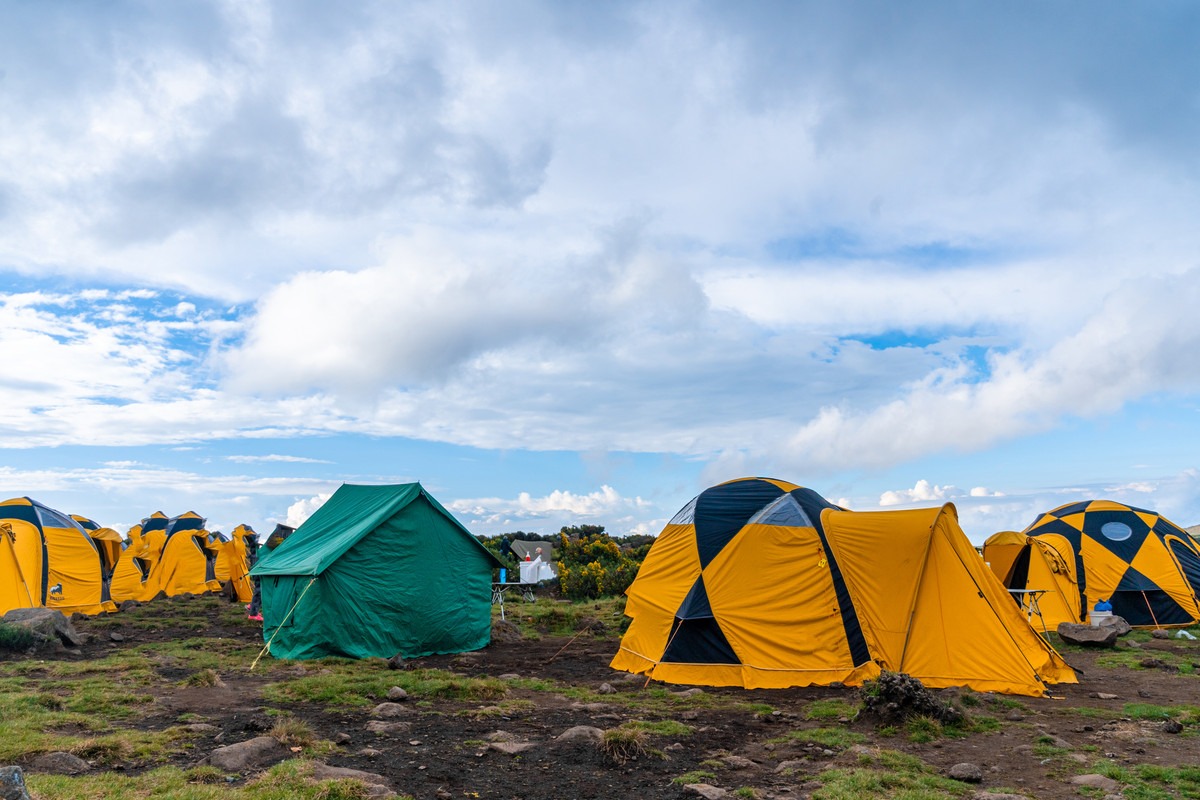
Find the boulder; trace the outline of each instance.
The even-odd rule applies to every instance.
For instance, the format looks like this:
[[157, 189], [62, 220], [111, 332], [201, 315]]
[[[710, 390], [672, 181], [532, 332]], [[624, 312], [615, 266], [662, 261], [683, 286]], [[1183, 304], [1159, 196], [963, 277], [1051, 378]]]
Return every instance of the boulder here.
[[372, 720], [367, 722], [365, 728], [368, 732], [380, 735], [388, 735], [401, 733], [405, 733], [411, 729], [411, 723], [402, 721]]
[[394, 718], [407, 715], [410, 713], [408, 708], [404, 705], [394, 702], [385, 702], [377, 705], [371, 712], [371, 716], [379, 718]]
[[59, 642], [65, 646], [79, 647], [84, 641], [64, 614], [56, 609], [40, 608], [19, 608], [8, 611], [3, 617], [2, 622], [27, 627], [42, 642]]
[[980, 783], [983, 779], [983, 772], [980, 766], [967, 762], [964, 762], [953, 765], [949, 770], [947, 774], [951, 779], [967, 783]]
[[86, 761], [70, 753], [64, 752], [49, 752], [41, 755], [34, 759], [31, 765], [36, 771], [64, 775], [78, 775], [89, 771], [91, 767]]
[[275, 738], [268, 736], [263, 736], [218, 748], [211, 753], [208, 760], [211, 765], [228, 772], [241, 772], [249, 768], [269, 765], [283, 760], [290, 755], [288, 749]]
[[1099, 648], [1110, 648], [1115, 647], [1119, 634], [1117, 629], [1113, 627], [1103, 627], [1064, 622], [1057, 627], [1057, 632], [1064, 642], [1081, 646]]
[[582, 740], [594, 742], [602, 741], [603, 731], [599, 728], [593, 726], [579, 725], [568, 729], [557, 737], [555, 741], [563, 741]]
[[1129, 623], [1122, 617], [1114, 615], [1115, 616], [1106, 617], [1098, 619], [1098, 627], [1105, 628], [1115, 628], [1118, 632], [1118, 636], [1124, 636], [1132, 631], [1132, 629]]
[[17, 766], [0, 767], [0, 800], [31, 800], [26, 787], [23, 773], [21, 768]]
[[351, 779], [361, 781], [366, 788], [367, 798], [386, 798], [395, 797], [396, 793], [389, 787], [387, 780], [384, 776], [359, 770], [330, 766], [321, 762], [315, 762], [312, 766], [312, 777], [318, 781], [342, 779]]
[[703, 783], [685, 785], [685, 790], [699, 796], [705, 800], [719, 800], [728, 796], [729, 794], [728, 790]]
[[1099, 789], [1105, 792], [1117, 792], [1120, 788], [1120, 784], [1115, 780], [1106, 776], [1095, 773], [1078, 775], [1070, 779], [1069, 783], [1079, 786], [1084, 786]]
[[388, 690], [387, 697], [389, 701], [398, 702], [408, 699], [408, 694], [406, 690], [398, 686], [393, 686]]
[[1151, 632], [1151, 637], [1157, 639], [1169, 639], [1170, 635], [1168, 631], [1161, 629], [1156, 629]]

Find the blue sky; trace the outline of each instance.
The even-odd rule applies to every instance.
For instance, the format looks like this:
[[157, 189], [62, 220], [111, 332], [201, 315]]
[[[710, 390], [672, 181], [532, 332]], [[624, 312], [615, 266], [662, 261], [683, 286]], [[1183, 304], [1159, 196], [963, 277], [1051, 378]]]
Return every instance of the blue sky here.
[[123, 531], [153, 511], [198, 511], [214, 530], [300, 521], [342, 482], [422, 482], [474, 532], [553, 531], [566, 524], [601, 524], [616, 533], [654, 532], [704, 486], [746, 474], [785, 478], [857, 510], [955, 503], [974, 542], [1064, 503], [1101, 496], [1157, 510], [1184, 526], [1200, 522], [1200, 58], [1200, 10], [1194, 4], [946, 3], [427, 3], [184, 2], [8, 3], [0, 13], [0, 249], [0, 495], [29, 496]]

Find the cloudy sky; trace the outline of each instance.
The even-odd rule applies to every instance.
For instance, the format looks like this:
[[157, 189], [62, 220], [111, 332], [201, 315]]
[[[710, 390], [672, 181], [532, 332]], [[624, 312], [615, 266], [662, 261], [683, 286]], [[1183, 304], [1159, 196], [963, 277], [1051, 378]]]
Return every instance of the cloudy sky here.
[[1127, 3], [328, 2], [113, 2], [0, 5], [0, 479], [0, 495], [32, 497], [123, 531], [153, 511], [202, 513], [213, 529], [301, 520], [341, 483], [421, 482], [475, 532], [554, 531], [564, 524], [603, 524], [613, 533], [652, 532], [706, 485], [749, 474], [786, 478], [856, 510], [954, 502], [974, 542], [1068, 501], [1104, 497], [1158, 510], [1182, 525], [1200, 523], [1200, 6], [1189, 2]]

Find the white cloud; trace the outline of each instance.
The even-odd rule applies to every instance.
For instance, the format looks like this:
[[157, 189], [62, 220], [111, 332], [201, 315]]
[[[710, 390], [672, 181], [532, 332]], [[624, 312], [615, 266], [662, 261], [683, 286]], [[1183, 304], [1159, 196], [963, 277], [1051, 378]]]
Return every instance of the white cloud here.
[[298, 527], [306, 520], [332, 496], [333, 492], [323, 493], [311, 497], [298, 500], [288, 506], [284, 524], [293, 527]]
[[297, 456], [274, 454], [256, 456], [244, 455], [232, 455], [224, 456], [225, 460], [232, 461], [236, 463], [297, 463], [320, 464], [328, 464], [333, 462], [326, 460]]
[[452, 512], [471, 517], [473, 522], [490, 526], [533, 520], [565, 520], [556, 527], [603, 518], [607, 518], [633, 510], [642, 510], [649, 507], [649, 503], [640, 497], [626, 498], [610, 486], [604, 485], [595, 491], [585, 494], [557, 490], [537, 498], [525, 491], [512, 499], [494, 498], [460, 499], [450, 502], [447, 506]]

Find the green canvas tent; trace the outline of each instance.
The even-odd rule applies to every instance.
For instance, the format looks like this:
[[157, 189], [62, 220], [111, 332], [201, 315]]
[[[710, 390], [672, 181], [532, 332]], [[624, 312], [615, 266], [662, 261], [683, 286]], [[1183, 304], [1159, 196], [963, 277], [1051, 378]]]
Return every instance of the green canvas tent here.
[[359, 658], [401, 655], [407, 658], [476, 650], [490, 642], [492, 569], [503, 565], [418, 483], [374, 486], [344, 484], [309, 519], [252, 569], [251, 576], [260, 579], [265, 639], [275, 657], [299, 659], [339, 656]]

